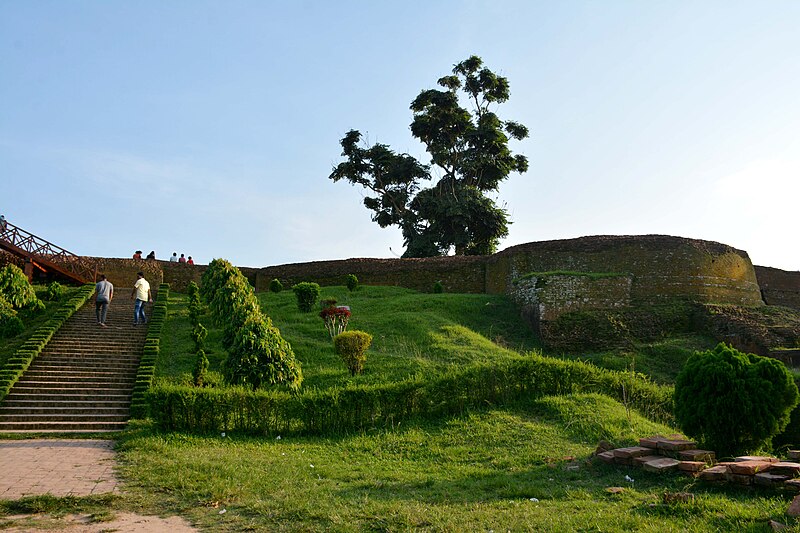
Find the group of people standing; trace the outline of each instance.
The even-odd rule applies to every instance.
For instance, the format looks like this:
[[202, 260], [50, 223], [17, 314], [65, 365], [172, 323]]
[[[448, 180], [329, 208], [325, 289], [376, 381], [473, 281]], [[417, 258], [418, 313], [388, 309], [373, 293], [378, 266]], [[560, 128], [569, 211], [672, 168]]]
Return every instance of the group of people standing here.
[[[173, 252], [172, 256], [171, 256], [169, 261], [172, 262], [184, 263], [190, 265], [194, 265], [194, 262], [191, 256], [186, 257], [182, 252], [178, 258], [177, 252]], [[142, 250], [137, 250], [133, 255], [133, 259], [142, 259]], [[154, 251], [151, 251], [146, 257], [147, 260], [154, 260], [156, 259]]]
[[[137, 280], [134, 285], [131, 295], [131, 299], [135, 300], [133, 325], [146, 324], [147, 320], [145, 313], [145, 304], [153, 301], [149, 283], [144, 276], [144, 272], [137, 272]], [[104, 274], [100, 274], [100, 281], [96, 283], [96, 316], [98, 325], [102, 327], [107, 327], [106, 321], [108, 308], [113, 298], [114, 292], [113, 284], [109, 282]]]

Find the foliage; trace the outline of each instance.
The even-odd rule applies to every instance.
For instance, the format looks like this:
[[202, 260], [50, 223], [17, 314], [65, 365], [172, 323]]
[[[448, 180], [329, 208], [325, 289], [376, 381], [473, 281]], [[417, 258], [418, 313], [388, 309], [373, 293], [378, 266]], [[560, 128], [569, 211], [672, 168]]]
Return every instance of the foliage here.
[[56, 281], [53, 281], [47, 285], [46, 298], [49, 301], [56, 301], [60, 300], [64, 297], [66, 293], [66, 289], [63, 285]]
[[198, 322], [192, 329], [192, 338], [194, 342], [195, 346], [195, 352], [203, 350], [205, 338], [207, 337], [208, 331], [203, 325]]
[[296, 296], [298, 309], [304, 312], [311, 312], [320, 295], [320, 287], [317, 283], [309, 282], [302, 282], [293, 286], [292, 289]]
[[[224, 365], [225, 378], [232, 384], [243, 384], [257, 388], [268, 385], [284, 385], [295, 392], [302, 382], [302, 372], [290, 344], [281, 337], [280, 332], [261, 310], [252, 287], [240, 271], [224, 260], [214, 259], [204, 274], [201, 293], [208, 303], [214, 322], [223, 328], [222, 342], [229, 353]], [[206, 281], [212, 289], [206, 289]]]
[[8, 338], [19, 334], [25, 329], [24, 325], [17, 313], [0, 293], [0, 338]]
[[348, 274], [346, 278], [346, 286], [350, 292], [357, 290], [359, 287], [359, 280], [355, 274]]
[[363, 369], [366, 358], [366, 351], [369, 347], [373, 339], [371, 335], [362, 331], [354, 330], [340, 333], [333, 338], [334, 346], [336, 352], [346, 364], [352, 376], [363, 373]]
[[13, 309], [34, 308], [43, 308], [33, 288], [22, 270], [17, 266], [11, 263], [0, 269], [0, 293], [11, 306]]
[[201, 387], [205, 384], [209, 366], [209, 362], [204, 350], [199, 348], [196, 353], [196, 362], [192, 372], [194, 386]]
[[282, 292], [284, 288], [282, 283], [279, 279], [275, 278], [277, 279], [272, 279], [269, 284], [269, 291], [273, 293], [277, 293]]
[[680, 426], [686, 434], [703, 442], [721, 456], [729, 456], [754, 451], [770, 442], [771, 438], [786, 427], [792, 410], [798, 403], [798, 389], [786, 367], [777, 360], [744, 353], [721, 343], [715, 349], [697, 353], [691, 356], [676, 379], [675, 392], [675, 416]]
[[147, 414], [147, 404], [144, 397], [152, 385], [155, 372], [155, 367], [161, 353], [160, 340], [165, 321], [168, 315], [167, 304], [169, 298], [170, 284], [162, 283], [159, 287], [155, 298], [152, 312], [148, 323], [148, 327], [142, 354], [137, 371], [136, 379], [131, 400], [130, 412], [132, 418], [144, 418]]
[[259, 313], [246, 318], [239, 328], [225, 365], [226, 376], [231, 384], [249, 385], [256, 388], [271, 384], [285, 384], [293, 391], [297, 390], [302, 382], [302, 372], [289, 343], [282, 338], [277, 328], [273, 326], [269, 317], [264, 317]]
[[[456, 254], [479, 255], [493, 253], [500, 238], [508, 235], [508, 213], [489, 197], [512, 172], [525, 173], [529, 167], [526, 156], [512, 154], [508, 146], [509, 137], [520, 140], [528, 136], [528, 129], [519, 123], [501, 120], [492, 109], [510, 98], [508, 79], [491, 72], [476, 55], [453, 67], [453, 74], [438, 79], [441, 89], [423, 90], [411, 104], [413, 119], [411, 126], [412, 135], [423, 143], [440, 178], [431, 186], [424, 188], [422, 183], [432, 179], [431, 168], [407, 154], [398, 154], [385, 145], [362, 146], [360, 131], [350, 130], [340, 142], [345, 161], [335, 167], [329, 177], [334, 181], [345, 180], [365, 188], [373, 194], [364, 198], [364, 205], [373, 212], [372, 219], [382, 227], [398, 226], [402, 231], [406, 247], [404, 257], [420, 257], [444, 255], [454, 247]], [[472, 106], [470, 110], [461, 105], [461, 96]]]
[[436, 281], [433, 286], [432, 291], [435, 294], [440, 294], [444, 292], [444, 287], [441, 281]]
[[319, 315], [323, 320], [326, 328], [332, 338], [333, 338], [345, 331], [347, 327], [351, 314], [350, 310], [345, 306], [335, 306], [335, 299], [334, 304], [325, 306], [319, 314]]
[[419, 375], [402, 381], [350, 384], [325, 390], [308, 388], [294, 395], [274, 390], [253, 391], [240, 387], [209, 389], [164, 384], [153, 387], [148, 395], [154, 422], [161, 430], [197, 432], [237, 431], [257, 434], [274, 433], [337, 434], [396, 424], [415, 418], [437, 419], [447, 416], [460, 415], [487, 405], [497, 406], [548, 395], [590, 392], [603, 394], [621, 401], [624, 397], [628, 405], [651, 419], [669, 423], [673, 403], [672, 388], [655, 385], [640, 374], [605, 370], [584, 363], [567, 361], [531, 354], [527, 356], [490, 363], [476, 363], [456, 366], [445, 372]]

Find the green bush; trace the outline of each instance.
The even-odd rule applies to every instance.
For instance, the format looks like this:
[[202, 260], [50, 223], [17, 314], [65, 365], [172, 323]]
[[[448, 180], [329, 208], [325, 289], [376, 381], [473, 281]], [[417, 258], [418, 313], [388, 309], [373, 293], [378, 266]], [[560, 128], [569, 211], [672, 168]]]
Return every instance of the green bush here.
[[49, 301], [57, 301], [62, 299], [66, 293], [66, 289], [63, 285], [56, 281], [53, 281], [47, 285], [46, 298]]
[[359, 281], [355, 274], [349, 274], [346, 278], [346, 285], [347, 287], [351, 292], [357, 290], [359, 287]]
[[292, 289], [296, 295], [298, 308], [301, 312], [311, 312], [320, 296], [320, 287], [317, 283], [309, 282], [302, 282], [293, 286]]
[[24, 324], [10, 304], [0, 295], [0, 338], [7, 338], [15, 336], [24, 331]]
[[365, 332], [357, 330], [345, 331], [337, 335], [333, 339], [335, 351], [345, 363], [353, 376], [363, 373], [363, 369], [366, 358], [366, 351], [372, 343], [372, 336]]
[[195, 352], [203, 351], [205, 338], [207, 337], [208, 331], [202, 324], [198, 323], [193, 327], [191, 334], [192, 338], [195, 344]]
[[444, 287], [441, 281], [436, 281], [433, 286], [432, 291], [432, 292], [436, 294], [440, 294], [444, 292]]
[[29, 308], [36, 305], [36, 302], [41, 303], [38, 299], [33, 288], [22, 270], [14, 264], [8, 264], [0, 270], [0, 293], [11, 306], [13, 309], [17, 309]]
[[649, 418], [671, 425], [672, 388], [653, 384], [639, 374], [605, 370], [585, 363], [568, 361], [531, 354], [518, 359], [491, 364], [476, 364], [454, 369], [442, 375], [413, 377], [405, 381], [370, 385], [357, 384], [323, 390], [311, 389], [292, 395], [278, 390], [252, 390], [244, 387], [202, 388], [167, 385], [152, 387], [147, 396], [155, 425], [161, 430], [194, 432], [235, 431], [263, 435], [268, 433], [321, 435], [363, 431], [378, 427], [391, 427], [404, 420], [415, 418], [436, 419], [445, 416], [461, 415], [475, 408], [504, 405], [513, 402], [546, 396], [579, 393], [602, 393], [625, 403]]
[[199, 349], [196, 354], [196, 361], [192, 373], [194, 386], [201, 387], [205, 384], [209, 366], [209, 362], [204, 350]]
[[279, 293], [283, 291], [284, 287], [280, 280], [278, 279], [272, 279], [269, 284], [269, 291], [273, 293]]
[[787, 426], [791, 412], [798, 402], [798, 389], [786, 367], [778, 360], [740, 352], [731, 347], [721, 343], [715, 349], [696, 353], [690, 357], [677, 377], [675, 388], [675, 415], [679, 425], [686, 434], [701, 441], [720, 456], [725, 457], [754, 451], [770, 443], [772, 438]]

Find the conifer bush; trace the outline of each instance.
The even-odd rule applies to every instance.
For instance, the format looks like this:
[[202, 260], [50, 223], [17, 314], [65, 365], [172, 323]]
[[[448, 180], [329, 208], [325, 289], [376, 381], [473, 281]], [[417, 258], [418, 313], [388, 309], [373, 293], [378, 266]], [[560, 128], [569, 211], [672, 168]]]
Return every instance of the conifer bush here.
[[372, 343], [373, 336], [365, 332], [357, 330], [345, 331], [337, 335], [333, 339], [335, 352], [340, 356], [347, 366], [352, 376], [363, 373], [363, 369], [366, 358], [366, 351]]
[[199, 349], [196, 354], [196, 359], [195, 366], [192, 373], [194, 386], [201, 387], [206, 384], [209, 365], [209, 362], [203, 349]]
[[66, 293], [66, 289], [63, 285], [56, 281], [53, 281], [47, 285], [46, 299], [49, 301], [57, 301], [62, 299]]
[[354, 291], [358, 289], [359, 287], [359, 281], [356, 275], [352, 274], [349, 274], [346, 279], [346, 285], [349, 291]]
[[292, 289], [296, 296], [299, 310], [305, 312], [311, 312], [319, 298], [320, 294], [320, 287], [317, 283], [309, 282], [302, 282], [293, 286]]
[[282, 292], [284, 288], [282, 283], [279, 279], [275, 278], [277, 279], [272, 279], [269, 284], [269, 291], [273, 293], [278, 293]]
[[675, 417], [682, 430], [689, 436], [698, 440], [722, 457], [732, 456], [754, 451], [770, 443], [772, 438], [787, 426], [792, 409], [798, 404], [798, 388], [784, 364], [775, 359], [744, 353], [722, 343], [714, 349], [696, 353], [690, 357], [677, 377], [675, 387]]
[[432, 292], [435, 294], [440, 294], [444, 292], [444, 287], [441, 281], [436, 281], [433, 286]]

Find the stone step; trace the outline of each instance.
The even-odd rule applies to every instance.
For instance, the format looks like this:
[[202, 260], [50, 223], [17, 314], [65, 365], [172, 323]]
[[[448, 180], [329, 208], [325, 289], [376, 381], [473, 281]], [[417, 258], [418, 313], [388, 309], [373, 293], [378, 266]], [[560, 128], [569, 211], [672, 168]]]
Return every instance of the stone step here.
[[122, 397], [118, 400], [70, 400], [66, 399], [56, 400], [41, 399], [38, 395], [36, 399], [10, 399], [7, 397], [0, 408], [0, 410], [6, 408], [25, 408], [52, 407], [75, 408], [128, 408], [130, 404], [130, 397]]
[[60, 402], [64, 401], [68, 402], [73, 401], [121, 401], [130, 402], [132, 394], [126, 391], [103, 389], [65, 389], [60, 391], [52, 389], [47, 392], [42, 392], [38, 390], [31, 392], [19, 390], [15, 386], [4, 400], [3, 405], [7, 402], [16, 401], [29, 401]]
[[117, 431], [122, 431], [128, 423], [126, 422], [98, 421], [85, 421], [81, 422], [71, 421], [61, 421], [53, 422], [35, 421], [33, 422], [0, 422], [0, 432], [12, 433], [17, 432], [42, 432], [42, 431], [54, 433], [61, 432], [79, 432], [83, 433]]
[[85, 394], [120, 394], [124, 392], [130, 392], [131, 388], [131, 384], [125, 383], [99, 383], [88, 386], [84, 383], [59, 383], [37, 382], [18, 381], [12, 389], [20, 393], [31, 394], [42, 393], [46, 392], [52, 394], [62, 394], [66, 391], [74, 390], [81, 391]]
[[0, 421], [14, 421], [22, 417], [45, 415], [51, 419], [56, 420], [64, 416], [118, 416], [127, 417], [129, 414], [129, 407], [88, 407], [38, 406], [24, 407], [2, 406], [0, 409]]
[[53, 372], [64, 371], [75, 368], [87, 370], [96, 369], [102, 370], [104, 369], [125, 371], [130, 369], [134, 370], [138, 368], [138, 361], [134, 360], [126, 361], [116, 361], [104, 360], [100, 361], [84, 360], [54, 360], [52, 359], [42, 360], [36, 359], [30, 366], [28, 371], [49, 371]]
[[30, 369], [26, 372], [24, 377], [30, 380], [35, 380], [55, 382], [71, 382], [83, 380], [88, 383], [100, 381], [112, 381], [110, 382], [135, 380], [136, 370], [132, 369], [124, 371], [119, 370], [115, 371], [101, 370], [87, 370], [72, 368], [68, 370], [51, 371], [35, 369], [34, 371]]
[[85, 414], [63, 413], [51, 413], [49, 414], [38, 414], [10, 415], [0, 414], [0, 423], [7, 422], [7, 423], [14, 422], [32, 423], [39, 422], [126, 422], [129, 414]]
[[89, 351], [73, 350], [53, 351], [47, 350], [40, 353], [36, 360], [49, 359], [67, 359], [71, 358], [78, 359], [99, 359], [103, 360], [112, 359], [121, 359], [125, 360], [132, 359], [138, 359], [142, 349], [141, 347], [136, 350], [126, 350], [117, 352], [111, 351], [104, 353], [100, 351]]

